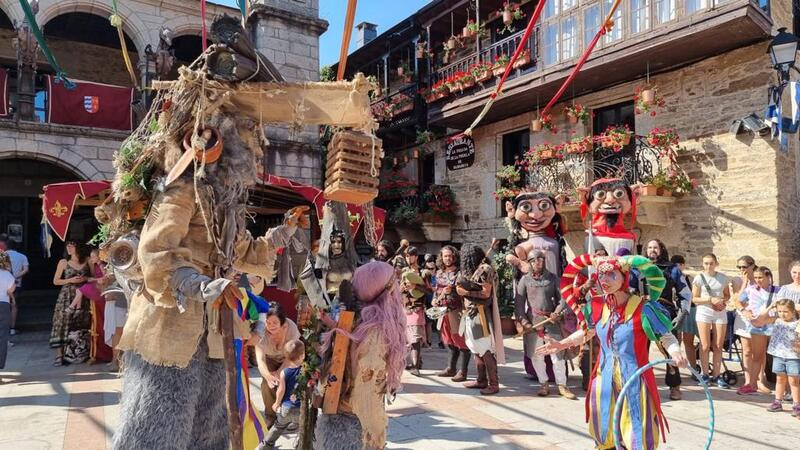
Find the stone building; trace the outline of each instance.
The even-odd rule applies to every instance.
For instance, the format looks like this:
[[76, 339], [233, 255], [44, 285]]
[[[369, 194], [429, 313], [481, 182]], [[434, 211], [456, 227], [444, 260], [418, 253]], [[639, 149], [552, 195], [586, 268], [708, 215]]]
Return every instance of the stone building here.
[[[639, 245], [654, 237], [663, 239], [672, 253], [685, 255], [691, 267], [699, 268], [702, 253], [716, 252], [725, 271], [733, 275], [736, 258], [747, 253], [777, 273], [780, 283], [789, 281], [788, 264], [800, 255], [796, 237], [800, 227], [798, 135], [790, 135], [788, 152], [779, 151], [778, 142], [751, 132], [731, 133], [731, 123], [753, 113], [763, 118], [768, 85], [775, 82], [775, 72], [766, 51], [775, 29], [799, 24], [789, 2], [738, 0], [645, 0], [624, 2], [614, 17], [615, 27], [601, 39], [582, 70], [552, 112], [558, 133], [531, 131], [531, 122], [563, 82], [594, 35], [610, 2], [587, 0], [549, 0], [528, 44], [531, 61], [512, 71], [501, 97], [474, 132], [475, 160], [469, 167], [453, 170], [446, 168], [445, 138], [424, 147], [433, 148], [434, 182], [450, 186], [456, 197], [457, 209], [450, 240], [455, 243], [474, 242], [488, 246], [492, 238], [506, 237], [501, 203], [492, 196], [498, 186], [494, 173], [530, 148], [545, 142], [556, 144], [602, 132], [609, 124], [627, 124], [638, 136], [618, 154], [595, 148], [586, 154], [537, 165], [532, 174], [542, 187], [575, 198], [573, 189], [607, 174], [609, 164], [626, 167], [631, 182], [646, 182], [669, 162], [655, 156], [645, 137], [655, 128], [676, 130], [686, 151], [677, 154], [677, 168], [696, 181], [697, 187], [690, 195], [641, 197], [636, 231]], [[482, 61], [491, 64], [500, 56], [513, 54], [536, 2], [520, 2], [526, 16], [499, 34], [504, 25], [496, 12], [501, 2], [480, 1], [480, 11], [467, 10], [456, 1], [434, 1], [411, 17], [421, 30], [415, 39], [423, 40], [432, 52], [418, 88], [425, 90]], [[479, 113], [497, 83], [496, 77], [426, 104], [426, 126], [440, 136], [449, 136], [465, 130]], [[666, 102], [655, 116], [634, 113], [634, 90], [649, 81]], [[576, 203], [563, 206], [570, 230], [567, 236], [568, 253], [583, 252], [584, 227]], [[464, 39], [442, 60], [442, 46], [471, 19], [486, 23], [486, 35]], [[574, 103], [583, 105], [595, 115], [584, 124], [567, 124], [563, 108]], [[408, 165], [424, 165], [424, 157]], [[406, 174], [422, 173], [411, 168]]]
[[[0, 117], [0, 232], [22, 228], [21, 250], [28, 253], [35, 268], [28, 282], [43, 287], [49, 285], [53, 262], [44, 260], [39, 249], [40, 195], [45, 184], [67, 181], [108, 179], [113, 176], [112, 155], [129, 132], [90, 127], [48, 123], [47, 116], [46, 76], [55, 74], [42, 53], [37, 51], [32, 36], [24, 34], [25, 20], [19, 1], [0, 0], [0, 68], [7, 72], [8, 115]], [[39, 0], [36, 20], [53, 55], [70, 79], [128, 87], [133, 84], [124, 63], [117, 31], [110, 25], [111, 3], [92, 0]], [[162, 29], [172, 30], [172, 43], [162, 47], [174, 55], [175, 62], [165, 80], [177, 77], [177, 68], [194, 60], [201, 52], [201, 23], [199, 2], [195, 0], [132, 0], [118, 3], [126, 44], [139, 85], [145, 86], [157, 76], [154, 54], [158, 53]], [[327, 29], [327, 22], [318, 18], [318, 0], [263, 0], [252, 2], [248, 24], [258, 48], [273, 61], [288, 81], [318, 81], [319, 35]], [[270, 126], [266, 132], [272, 146], [266, 153], [265, 166], [269, 172], [309, 184], [320, 184], [318, 140], [316, 130], [294, 133]], [[77, 211], [73, 217], [71, 230], [80, 240], [94, 234], [95, 225], [88, 209]], [[208, 2], [207, 7], [208, 24], [221, 15], [240, 16], [240, 10]], [[61, 244], [57, 239], [52, 248], [54, 255], [60, 255]], [[135, 103], [142, 99], [137, 91]]]

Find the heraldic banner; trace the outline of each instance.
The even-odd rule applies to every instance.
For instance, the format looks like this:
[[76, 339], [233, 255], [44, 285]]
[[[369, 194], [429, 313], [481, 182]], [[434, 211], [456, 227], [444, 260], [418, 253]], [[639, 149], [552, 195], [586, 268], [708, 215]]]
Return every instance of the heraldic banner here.
[[48, 104], [48, 122], [58, 124], [111, 129], [126, 131], [132, 130], [133, 126], [132, 102], [134, 98], [134, 89], [130, 88], [77, 80], [73, 80], [76, 86], [71, 90], [66, 88], [63, 83], [55, 81], [54, 77], [48, 75], [47, 82]]
[[0, 117], [4, 117], [8, 115], [8, 72], [4, 69], [0, 68]]
[[53, 184], [44, 187], [43, 198], [43, 211], [45, 219], [55, 233], [62, 241], [66, 239], [67, 232], [72, 215], [74, 210], [77, 197], [88, 199], [111, 187], [111, 183], [107, 181], [87, 181], [83, 182], [72, 182]]

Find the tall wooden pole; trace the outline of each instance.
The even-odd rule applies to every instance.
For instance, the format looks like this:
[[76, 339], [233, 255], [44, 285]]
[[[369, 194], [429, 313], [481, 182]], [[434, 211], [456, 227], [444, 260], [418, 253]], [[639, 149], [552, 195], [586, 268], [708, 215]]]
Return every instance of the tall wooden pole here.
[[[237, 400], [237, 383], [235, 359], [235, 351], [233, 347], [234, 334], [233, 329], [233, 312], [228, 306], [227, 302], [223, 301], [220, 307], [220, 327], [222, 332], [223, 344], [223, 354], [226, 377], [225, 387], [226, 391], [226, 404], [230, 445], [233, 450], [243, 450], [243, 435]], [[222, 295], [229, 295], [227, 291]], [[245, 389], [249, 388], [245, 385]]]

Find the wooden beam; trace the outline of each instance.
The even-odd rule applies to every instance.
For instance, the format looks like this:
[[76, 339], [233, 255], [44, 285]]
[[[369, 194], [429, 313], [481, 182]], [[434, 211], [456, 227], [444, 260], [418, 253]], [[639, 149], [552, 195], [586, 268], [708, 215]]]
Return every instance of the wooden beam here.
[[[335, 337], [331, 366], [326, 378], [326, 386], [323, 404], [323, 414], [334, 414], [338, 413], [339, 400], [342, 392], [344, 371], [348, 358], [350, 339], [338, 332]], [[353, 327], [355, 315], [353, 311], [341, 311], [338, 323], [338, 328], [351, 333]]]

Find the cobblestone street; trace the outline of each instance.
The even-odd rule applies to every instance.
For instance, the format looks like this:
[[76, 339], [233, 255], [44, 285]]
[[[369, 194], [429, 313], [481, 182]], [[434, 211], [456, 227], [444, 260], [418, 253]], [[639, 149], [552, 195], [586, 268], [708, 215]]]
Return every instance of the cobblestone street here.
[[[404, 376], [404, 391], [390, 407], [389, 449], [589, 449], [593, 447], [583, 420], [584, 406], [579, 374], [570, 376], [570, 385], [580, 396], [579, 400], [569, 401], [556, 396], [541, 398], [535, 397], [536, 383], [525, 378], [521, 360], [521, 340], [509, 337], [506, 341], [509, 360], [514, 362], [501, 368], [501, 394], [486, 398], [444, 379], [432, 376], [444, 363], [445, 351], [437, 349], [425, 349], [423, 377]], [[0, 448], [24, 450], [99, 450], [109, 448], [118, 415], [120, 379], [100, 365], [78, 365], [54, 368], [45, 333], [28, 333], [17, 337], [16, 344], [10, 351], [7, 367], [0, 377], [11, 382], [0, 385], [0, 423], [4, 424], [0, 438]], [[733, 391], [713, 390], [716, 410], [717, 428], [712, 449], [795, 449], [800, 421], [791, 417], [788, 412], [772, 414], [764, 410], [771, 397], [764, 395], [740, 397]], [[701, 388], [685, 378], [684, 401], [668, 401], [666, 387], [660, 389], [671, 431], [666, 449], [702, 449], [707, 428], [708, 410]], [[259, 377], [253, 368], [251, 383], [253, 398], [260, 406]], [[278, 441], [282, 448], [290, 448], [294, 435]], [[663, 371], [658, 368], [656, 377], [663, 378]]]

